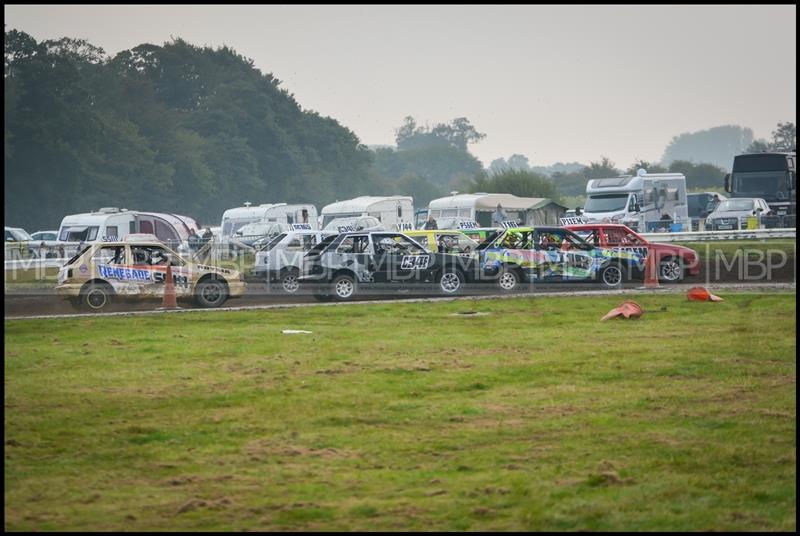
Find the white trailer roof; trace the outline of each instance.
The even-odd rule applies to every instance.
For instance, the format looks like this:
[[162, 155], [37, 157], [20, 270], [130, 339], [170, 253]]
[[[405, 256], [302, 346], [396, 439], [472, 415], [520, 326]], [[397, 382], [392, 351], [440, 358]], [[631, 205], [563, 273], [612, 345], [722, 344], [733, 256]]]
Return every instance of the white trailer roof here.
[[371, 207], [378, 203], [395, 200], [406, 200], [413, 205], [413, 198], [410, 196], [389, 196], [385, 197], [373, 196], [361, 196], [348, 200], [332, 203], [323, 207], [322, 214], [352, 213], [355, 212], [368, 212]]
[[473, 207], [478, 210], [495, 210], [498, 204], [502, 205], [502, 209], [515, 210], [528, 210], [553, 202], [548, 198], [537, 198], [519, 197], [512, 194], [498, 193], [479, 193], [475, 194], [461, 194], [453, 195], [432, 200], [429, 204], [429, 209], [461, 208], [468, 207]]

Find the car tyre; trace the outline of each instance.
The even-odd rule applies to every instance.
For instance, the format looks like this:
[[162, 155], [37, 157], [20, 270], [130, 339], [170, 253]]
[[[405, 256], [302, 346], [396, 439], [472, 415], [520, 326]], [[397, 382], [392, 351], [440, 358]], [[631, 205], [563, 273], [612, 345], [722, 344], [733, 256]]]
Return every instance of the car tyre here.
[[81, 288], [80, 294], [78, 302], [82, 308], [92, 311], [100, 311], [109, 308], [113, 300], [114, 295], [114, 291], [110, 284], [103, 282], [89, 282]]
[[462, 291], [465, 281], [464, 275], [457, 269], [451, 268], [445, 268], [439, 275], [438, 280], [440, 292], [444, 295], [457, 295]]
[[599, 278], [604, 287], [609, 288], [621, 288], [626, 274], [625, 270], [621, 264], [614, 261], [603, 268], [600, 273]]
[[679, 283], [685, 278], [685, 272], [683, 264], [680, 258], [675, 257], [671, 257], [661, 261], [659, 268], [659, 279], [667, 283]]
[[295, 269], [288, 269], [281, 275], [280, 282], [281, 289], [284, 293], [289, 294], [296, 294], [300, 288], [300, 284], [298, 278], [300, 273]]
[[520, 281], [519, 273], [515, 270], [504, 267], [498, 273], [497, 285], [502, 292], [512, 292], [518, 289]]
[[332, 283], [332, 298], [337, 301], [349, 301], [354, 297], [357, 291], [357, 286], [354, 277], [348, 274], [342, 274], [335, 277]]
[[195, 289], [195, 301], [200, 307], [207, 308], [216, 308], [224, 304], [228, 297], [228, 290], [227, 285], [223, 280], [211, 278], [204, 280], [197, 285]]

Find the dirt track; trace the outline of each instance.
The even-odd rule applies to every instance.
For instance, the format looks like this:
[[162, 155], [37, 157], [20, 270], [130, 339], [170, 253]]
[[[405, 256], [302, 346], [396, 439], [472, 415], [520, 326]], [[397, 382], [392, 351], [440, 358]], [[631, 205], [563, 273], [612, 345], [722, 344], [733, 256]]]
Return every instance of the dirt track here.
[[[57, 297], [50, 291], [39, 291], [35, 293], [5, 293], [5, 317], [25, 317], [45, 315], [69, 315], [87, 312], [76, 310], [66, 301]], [[289, 295], [275, 291], [269, 292], [263, 284], [252, 283], [248, 285], [248, 293], [241, 298], [229, 300], [224, 306], [233, 308], [318, 303], [311, 294]], [[767, 280], [753, 281], [705, 281], [702, 277], [688, 278], [681, 284], [661, 285], [661, 291], [683, 292], [692, 286], [701, 285], [714, 289], [770, 291], [775, 290], [794, 290], [794, 280], [784, 281]], [[642, 282], [633, 282], [625, 285], [623, 291], [617, 290], [609, 291], [595, 284], [538, 284], [514, 295], [580, 294], [636, 291], [641, 288]], [[415, 298], [441, 298], [437, 293], [414, 294], [395, 290], [394, 292], [366, 295], [360, 295], [356, 301], [396, 300]], [[131, 301], [112, 304], [107, 312], [155, 311], [162, 304], [154, 299], [146, 301]], [[497, 296], [497, 289], [493, 286], [489, 285], [484, 288], [473, 288], [461, 295], [466, 297]], [[199, 308], [191, 301], [179, 301], [178, 307], [195, 310]]]

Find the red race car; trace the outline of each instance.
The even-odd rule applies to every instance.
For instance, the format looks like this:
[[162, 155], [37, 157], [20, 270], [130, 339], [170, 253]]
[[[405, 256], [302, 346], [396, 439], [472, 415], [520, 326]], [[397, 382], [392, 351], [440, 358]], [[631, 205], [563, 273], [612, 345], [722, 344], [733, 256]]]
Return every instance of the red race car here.
[[567, 225], [563, 227], [574, 232], [595, 246], [634, 251], [643, 255], [648, 255], [654, 252], [659, 266], [658, 280], [671, 283], [682, 281], [687, 274], [694, 276], [700, 275], [700, 263], [697, 253], [692, 249], [678, 245], [659, 243], [651, 243], [623, 224], [599, 223], [581, 224]]

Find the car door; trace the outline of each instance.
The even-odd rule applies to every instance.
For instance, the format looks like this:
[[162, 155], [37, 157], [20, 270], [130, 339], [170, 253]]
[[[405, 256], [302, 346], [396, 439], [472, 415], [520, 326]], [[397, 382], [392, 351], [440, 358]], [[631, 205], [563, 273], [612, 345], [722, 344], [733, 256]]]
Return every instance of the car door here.
[[432, 267], [434, 260], [434, 255], [430, 253], [401, 233], [373, 233], [372, 236], [374, 252], [374, 259], [376, 280], [388, 283], [416, 284], [425, 280], [428, 272]]
[[374, 281], [374, 271], [372, 253], [372, 249], [370, 243], [369, 235], [365, 234], [348, 234], [340, 241], [328, 262], [328, 267], [334, 270], [344, 268], [353, 272], [358, 280], [364, 283], [369, 283]]

